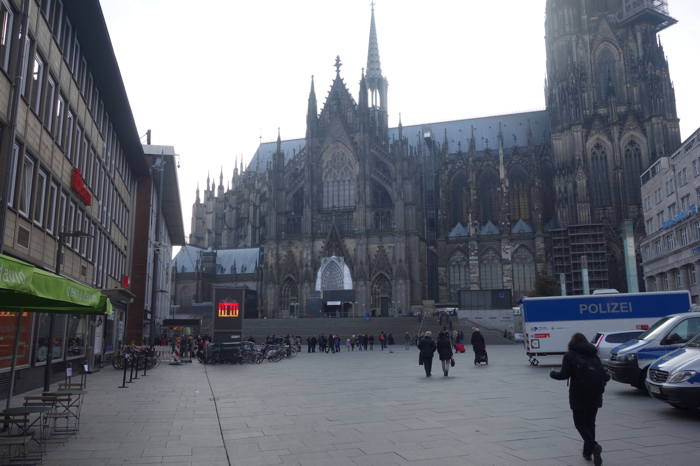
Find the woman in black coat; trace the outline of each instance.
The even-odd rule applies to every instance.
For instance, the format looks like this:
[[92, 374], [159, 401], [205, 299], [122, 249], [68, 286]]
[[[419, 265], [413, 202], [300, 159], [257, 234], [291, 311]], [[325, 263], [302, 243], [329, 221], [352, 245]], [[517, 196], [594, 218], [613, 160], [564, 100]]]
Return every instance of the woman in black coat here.
[[596, 347], [589, 343], [584, 335], [576, 332], [572, 337], [568, 345], [568, 352], [564, 355], [560, 371], [551, 370], [550, 377], [559, 380], [569, 380], [569, 403], [573, 413], [573, 418], [575, 426], [584, 441], [583, 455], [585, 459], [589, 460], [593, 459], [596, 466], [602, 464], [601, 454], [602, 449], [595, 439], [595, 422], [598, 409], [602, 406], [602, 396], [605, 383], [609, 378], [598, 357]]
[[453, 354], [452, 347], [449, 335], [445, 330], [438, 335], [437, 345], [437, 350], [442, 366], [443, 372], [445, 377], [447, 378]]
[[470, 342], [473, 348], [475, 355], [475, 364], [480, 361], [480, 356], [485, 353], [485, 339], [481, 333], [479, 328], [473, 327], [473, 332], [471, 336]]
[[421, 339], [418, 345], [420, 352], [419, 359], [419, 363], [423, 365], [427, 377], [431, 377], [431, 371], [434, 354], [436, 350], [436, 343], [432, 338], [432, 334], [430, 331], [426, 331], [424, 335]]

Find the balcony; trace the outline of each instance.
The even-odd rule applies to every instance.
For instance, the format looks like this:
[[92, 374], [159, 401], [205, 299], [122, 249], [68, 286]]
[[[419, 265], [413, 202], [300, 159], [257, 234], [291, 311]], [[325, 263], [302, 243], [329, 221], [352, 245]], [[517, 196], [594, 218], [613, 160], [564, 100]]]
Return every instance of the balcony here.
[[630, 23], [640, 21], [649, 22], [656, 27], [657, 32], [662, 30], [678, 22], [670, 16], [668, 6], [668, 0], [623, 0], [622, 7], [622, 11], [619, 15], [619, 19], [621, 23]]

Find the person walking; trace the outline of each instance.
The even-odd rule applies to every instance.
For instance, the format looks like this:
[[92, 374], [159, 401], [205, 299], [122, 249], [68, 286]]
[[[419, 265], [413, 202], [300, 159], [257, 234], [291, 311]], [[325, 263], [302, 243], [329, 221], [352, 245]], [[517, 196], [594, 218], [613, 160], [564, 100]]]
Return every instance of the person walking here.
[[420, 341], [418, 346], [420, 351], [419, 356], [419, 364], [423, 366], [425, 371], [426, 377], [431, 377], [431, 372], [434, 353], [436, 350], [436, 344], [432, 337], [432, 332], [426, 331], [423, 337]]
[[373, 351], [374, 339], [374, 335], [369, 335], [368, 340], [369, 338], [370, 351]]
[[557, 380], [569, 380], [569, 403], [572, 411], [574, 425], [584, 441], [583, 456], [588, 461], [593, 459], [595, 466], [600, 466], [602, 462], [602, 447], [595, 441], [595, 423], [598, 409], [602, 407], [602, 397], [606, 384], [610, 377], [604, 369], [598, 356], [596, 347], [589, 343], [584, 335], [580, 333], [574, 333], [568, 345], [568, 352], [563, 356], [561, 371], [551, 370], [550, 377]]
[[442, 366], [443, 373], [446, 378], [448, 375], [449, 369], [451, 365], [453, 356], [452, 347], [450, 339], [448, 332], [444, 331], [438, 335], [437, 345], [436, 343], [437, 350]]
[[473, 327], [473, 332], [471, 338], [471, 343], [475, 356], [474, 363], [476, 364], [481, 361], [483, 356], [485, 353], [485, 339], [481, 333], [479, 328]]
[[378, 339], [379, 337], [380, 346], [382, 351], [385, 349], [386, 345], [386, 336], [383, 331], [379, 333]]
[[409, 333], [410, 332], [405, 332], [404, 338], [405, 350], [409, 350], [409, 348], [411, 345], [411, 337]]

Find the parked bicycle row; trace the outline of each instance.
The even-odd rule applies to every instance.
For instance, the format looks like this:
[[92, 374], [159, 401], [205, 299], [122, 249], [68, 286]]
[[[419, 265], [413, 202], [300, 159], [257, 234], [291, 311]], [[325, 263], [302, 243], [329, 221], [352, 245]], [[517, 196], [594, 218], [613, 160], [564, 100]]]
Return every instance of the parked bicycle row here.
[[217, 343], [209, 342], [205, 347], [203, 351], [198, 352], [198, 359], [200, 363], [207, 364], [220, 364], [224, 363], [233, 364], [260, 364], [266, 361], [273, 362], [278, 362], [284, 359], [294, 357], [298, 352], [298, 345], [281, 342], [261, 345], [250, 341], [244, 341], [242, 342], [231, 342]]

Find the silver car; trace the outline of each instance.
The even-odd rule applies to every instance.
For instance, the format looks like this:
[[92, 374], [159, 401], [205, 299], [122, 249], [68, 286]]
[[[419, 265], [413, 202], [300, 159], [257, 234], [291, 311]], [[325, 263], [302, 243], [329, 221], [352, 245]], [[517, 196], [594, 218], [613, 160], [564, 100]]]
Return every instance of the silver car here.
[[611, 350], [621, 344], [633, 339], [635, 339], [645, 331], [643, 330], [631, 330], [627, 331], [597, 332], [591, 342], [598, 350], [598, 355], [601, 360], [609, 359]]

